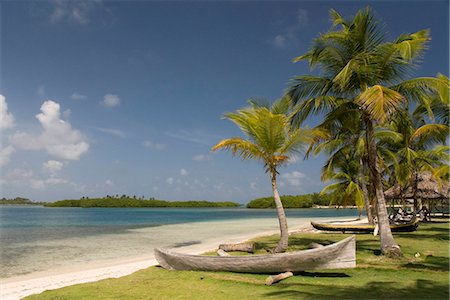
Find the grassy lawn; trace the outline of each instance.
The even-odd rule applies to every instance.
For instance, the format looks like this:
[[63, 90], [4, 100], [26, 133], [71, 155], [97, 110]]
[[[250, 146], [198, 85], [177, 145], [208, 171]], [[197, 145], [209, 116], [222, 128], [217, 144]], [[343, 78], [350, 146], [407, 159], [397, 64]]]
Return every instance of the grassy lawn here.
[[[396, 233], [395, 237], [405, 256], [400, 259], [390, 259], [379, 255], [379, 239], [369, 234], [357, 235], [357, 269], [327, 270], [316, 272], [302, 272], [272, 286], [264, 286], [267, 275], [244, 274], [220, 272], [168, 271], [158, 267], [152, 267], [118, 279], [108, 279], [97, 282], [72, 286], [28, 297], [25, 299], [203, 299], [253, 299], [257, 298], [308, 299], [449, 299], [449, 223], [438, 223], [420, 224], [418, 232], [408, 233]], [[308, 244], [313, 241], [325, 244], [332, 243], [345, 238], [348, 234], [307, 234], [304, 233], [290, 236], [290, 250], [305, 249]], [[278, 238], [275, 235], [254, 240], [260, 249], [274, 247]]]

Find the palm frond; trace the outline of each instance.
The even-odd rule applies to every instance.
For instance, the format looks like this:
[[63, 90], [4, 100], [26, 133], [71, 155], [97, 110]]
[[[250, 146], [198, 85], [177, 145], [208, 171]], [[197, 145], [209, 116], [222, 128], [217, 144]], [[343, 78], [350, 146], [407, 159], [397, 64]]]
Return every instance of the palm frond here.
[[213, 147], [212, 146], [212, 151], [216, 151], [220, 149], [231, 150], [232, 154], [239, 156], [244, 160], [253, 159], [264, 160], [266, 156], [265, 154], [258, 146], [251, 142], [238, 137], [233, 138], [225, 139], [221, 141]]
[[402, 95], [394, 90], [378, 85], [376, 85], [368, 88], [358, 96], [354, 101], [363, 108], [371, 117], [373, 119], [381, 123], [383, 123], [391, 113], [397, 109], [404, 99]]

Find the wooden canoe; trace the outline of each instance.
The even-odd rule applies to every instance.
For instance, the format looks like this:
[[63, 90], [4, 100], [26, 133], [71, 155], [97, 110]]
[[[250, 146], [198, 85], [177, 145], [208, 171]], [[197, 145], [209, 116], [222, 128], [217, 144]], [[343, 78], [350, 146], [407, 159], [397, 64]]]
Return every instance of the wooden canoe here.
[[294, 272], [308, 270], [350, 268], [356, 267], [356, 247], [355, 236], [352, 236], [333, 244], [318, 248], [299, 251], [275, 254], [239, 256], [207, 256], [182, 254], [163, 249], [155, 249], [155, 257], [161, 266], [166, 269], [173, 270], [226, 271], [246, 273], [280, 273], [289, 271]]
[[[345, 232], [368, 233], [372, 233], [376, 227], [372, 224], [366, 223], [353, 224], [344, 222], [337, 222], [321, 223], [311, 222], [311, 225], [316, 229], [326, 231], [338, 231]], [[396, 232], [411, 232], [416, 230], [419, 224], [419, 220], [415, 220], [417, 221], [407, 223], [391, 224], [391, 231]]]

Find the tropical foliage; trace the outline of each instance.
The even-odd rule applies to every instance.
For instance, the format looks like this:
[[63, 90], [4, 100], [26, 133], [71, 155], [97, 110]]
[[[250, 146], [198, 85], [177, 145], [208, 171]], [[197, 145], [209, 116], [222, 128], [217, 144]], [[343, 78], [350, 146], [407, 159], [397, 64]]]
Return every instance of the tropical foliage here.
[[[328, 162], [329, 169], [324, 172], [324, 179], [333, 179], [339, 181], [333, 186], [328, 188], [343, 196], [352, 194], [360, 200], [364, 190], [357, 188], [362, 184], [355, 178], [360, 171], [356, 165], [342, 163], [349, 159], [359, 162], [363, 170], [363, 175], [368, 177], [373, 194], [376, 198], [377, 214], [381, 239], [381, 249], [384, 254], [395, 256], [402, 254], [390, 231], [383, 191], [383, 168], [384, 162], [380, 156], [377, 133], [379, 127], [384, 127], [399, 111], [408, 110], [409, 103], [416, 103], [424, 112], [449, 122], [444, 110], [448, 110], [448, 80], [442, 76], [435, 77], [410, 78], [411, 73], [419, 61], [430, 40], [429, 31], [425, 30], [410, 34], [404, 34], [391, 41], [387, 40], [383, 27], [374, 17], [371, 9], [367, 8], [358, 12], [353, 18], [347, 20], [334, 10], [330, 12], [333, 28], [315, 39], [311, 50], [293, 61], [308, 61], [311, 68], [318, 68], [318, 75], [304, 75], [293, 78], [287, 94], [292, 98], [292, 105], [296, 107], [295, 123], [299, 125], [311, 115], [325, 114], [326, 121], [323, 128], [331, 129], [329, 138], [315, 140], [312, 148], [323, 142], [329, 144], [315, 150], [320, 151], [327, 148], [331, 153], [332, 163]], [[340, 146], [343, 136], [363, 136], [363, 142], [365, 149], [362, 155]], [[349, 133], [342, 121], [347, 115], [357, 120], [356, 128], [362, 131]], [[434, 127], [425, 131], [433, 136], [445, 130]], [[339, 158], [340, 162], [336, 167], [335, 158]]]
[[245, 135], [245, 138], [239, 137], [235, 137], [223, 140], [213, 147], [212, 150], [224, 149], [229, 151], [245, 160], [250, 159], [258, 160], [264, 164], [265, 172], [270, 175], [274, 197], [280, 228], [280, 240], [274, 252], [284, 252], [288, 246], [288, 226], [283, 206], [277, 188], [277, 177], [279, 168], [288, 163], [291, 155], [302, 150], [303, 146], [310, 142], [315, 132], [309, 129], [295, 128], [291, 125], [292, 115], [290, 109], [290, 98], [284, 97], [270, 105], [266, 104], [264, 105], [254, 101], [250, 101], [250, 106], [239, 110], [233, 113], [227, 113], [224, 117], [237, 125]]
[[[314, 206], [329, 206], [333, 199], [328, 195], [321, 195], [317, 193], [312, 194], [296, 195], [297, 196], [289, 195], [284, 195], [280, 196], [282, 204], [284, 208], [310, 208]], [[257, 208], [261, 209], [272, 208], [276, 208], [273, 197], [264, 197], [251, 200], [246, 206], [248, 208]], [[354, 203], [350, 203], [347, 205], [354, 205]]]

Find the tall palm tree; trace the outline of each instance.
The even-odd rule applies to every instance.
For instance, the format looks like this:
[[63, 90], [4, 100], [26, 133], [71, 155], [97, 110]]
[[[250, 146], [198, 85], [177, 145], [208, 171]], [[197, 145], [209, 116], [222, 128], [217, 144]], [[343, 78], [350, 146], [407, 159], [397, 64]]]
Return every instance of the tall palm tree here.
[[290, 101], [287, 96], [273, 103], [273, 105], [261, 105], [253, 101], [250, 106], [239, 110], [233, 113], [229, 113], [225, 114], [225, 118], [236, 124], [242, 131], [246, 137], [235, 137], [222, 140], [211, 149], [214, 151], [220, 149], [231, 150], [232, 154], [240, 156], [243, 160], [254, 159], [264, 163], [265, 170], [270, 176], [280, 229], [280, 239], [276, 247], [272, 252], [277, 253], [284, 252], [288, 246], [288, 226], [284, 210], [277, 187], [277, 177], [279, 168], [288, 162], [291, 154], [302, 151], [303, 146], [307, 144], [312, 136], [313, 131], [309, 129], [293, 128], [291, 125], [291, 115], [289, 111]]
[[300, 124], [311, 114], [332, 112], [343, 105], [356, 106], [360, 112], [360, 120], [364, 126], [367, 151], [367, 165], [369, 170], [370, 180], [376, 195], [381, 248], [382, 253], [389, 256], [401, 256], [401, 251], [394, 239], [390, 229], [383, 189], [381, 172], [378, 160], [374, 126], [383, 124], [395, 110], [406, 105], [408, 100], [420, 102], [429, 91], [448, 86], [447, 82], [438, 78], [417, 78], [405, 80], [414, 68], [429, 40], [429, 31], [425, 30], [410, 34], [405, 34], [392, 41], [386, 41], [381, 25], [374, 18], [370, 8], [359, 11], [351, 20], [345, 20], [336, 10], [331, 10], [331, 19], [333, 23], [333, 29], [315, 39], [311, 50], [302, 56], [297, 57], [294, 61], [308, 60], [311, 68], [319, 67], [319, 76], [299, 76], [294, 78], [288, 91], [293, 100], [293, 105], [299, 105], [295, 123]]

